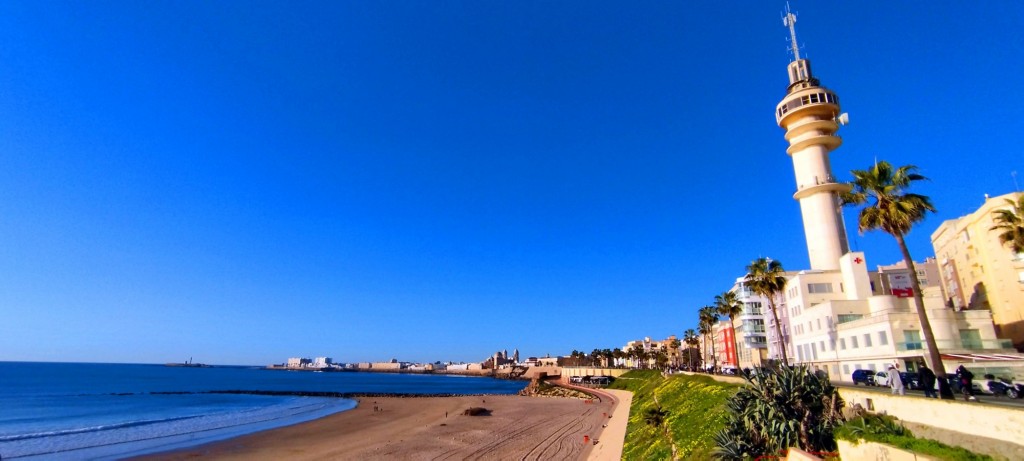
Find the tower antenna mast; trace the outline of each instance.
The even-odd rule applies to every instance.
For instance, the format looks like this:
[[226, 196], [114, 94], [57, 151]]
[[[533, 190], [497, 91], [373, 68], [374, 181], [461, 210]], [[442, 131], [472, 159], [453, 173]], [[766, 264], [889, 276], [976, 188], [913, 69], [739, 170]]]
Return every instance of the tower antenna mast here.
[[792, 45], [792, 50], [794, 54], [794, 60], [800, 60], [799, 48], [796, 36], [795, 25], [797, 18], [790, 10], [789, 2], [787, 2], [785, 15], [783, 19], [784, 26], [789, 27]]

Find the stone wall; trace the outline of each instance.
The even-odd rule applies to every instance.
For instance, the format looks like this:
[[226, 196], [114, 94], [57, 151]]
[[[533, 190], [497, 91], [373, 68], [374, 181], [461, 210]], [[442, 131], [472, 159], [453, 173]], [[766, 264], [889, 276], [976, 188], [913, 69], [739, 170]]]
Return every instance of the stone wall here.
[[865, 390], [846, 388], [840, 388], [839, 392], [848, 407], [858, 403], [865, 409], [872, 412], [888, 414], [901, 420], [969, 435], [994, 439], [1019, 445], [1024, 443], [1024, 410], [1013, 407], [1000, 407], [956, 400], [927, 399], [915, 396], [894, 396], [889, 394]]

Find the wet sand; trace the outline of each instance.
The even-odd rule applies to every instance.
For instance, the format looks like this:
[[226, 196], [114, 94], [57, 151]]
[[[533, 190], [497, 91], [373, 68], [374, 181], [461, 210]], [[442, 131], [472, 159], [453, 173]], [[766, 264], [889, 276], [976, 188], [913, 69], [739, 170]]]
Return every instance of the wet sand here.
[[[149, 460], [217, 459], [260, 460], [335, 460], [398, 459], [404, 460], [523, 459], [533, 460], [580, 459], [600, 454], [600, 458], [617, 459], [621, 454], [622, 440], [601, 441], [602, 430], [611, 423], [614, 428], [625, 423], [629, 410], [627, 402], [615, 419], [610, 419], [617, 397], [604, 393], [601, 400], [590, 403], [580, 399], [512, 396], [416, 397], [360, 398], [355, 409], [297, 425], [271, 430], [192, 448], [137, 458]], [[465, 416], [463, 411], [471, 407], [483, 407], [491, 412], [486, 416]]]

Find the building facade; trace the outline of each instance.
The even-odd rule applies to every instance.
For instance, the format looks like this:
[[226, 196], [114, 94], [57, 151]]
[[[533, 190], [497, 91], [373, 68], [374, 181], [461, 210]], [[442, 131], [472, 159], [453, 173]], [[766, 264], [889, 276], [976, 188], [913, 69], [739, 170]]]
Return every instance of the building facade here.
[[1010, 339], [1018, 350], [1024, 349], [1024, 254], [1015, 254], [998, 240], [998, 232], [990, 230], [994, 224], [994, 211], [1010, 207], [1005, 200], [1017, 200], [1023, 193], [1017, 192], [986, 199], [983, 205], [972, 213], [957, 219], [944, 221], [932, 234], [931, 240], [937, 257], [943, 296], [947, 305], [957, 310], [971, 310], [980, 309], [990, 311], [1000, 337]]
[[743, 312], [737, 317], [736, 333], [737, 345], [736, 356], [739, 368], [750, 368], [763, 365], [768, 357], [768, 337], [766, 317], [769, 307], [767, 299], [753, 292], [744, 282], [744, 277], [739, 277], [730, 291], [736, 293], [737, 297], [743, 304]]
[[[878, 266], [878, 280], [881, 284], [881, 293], [906, 298], [913, 297], [913, 290], [910, 275], [910, 271], [903, 260], [893, 264], [885, 266]], [[930, 287], [941, 287], [938, 265], [934, 257], [928, 257], [922, 262], [914, 262], [915, 270], [918, 277], [921, 289], [925, 290]]]

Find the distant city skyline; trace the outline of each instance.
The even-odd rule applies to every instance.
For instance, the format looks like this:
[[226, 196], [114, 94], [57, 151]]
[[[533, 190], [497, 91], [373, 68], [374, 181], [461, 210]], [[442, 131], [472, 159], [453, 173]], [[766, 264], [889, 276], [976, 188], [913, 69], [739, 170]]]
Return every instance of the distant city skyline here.
[[[779, 16], [786, 2], [616, 4], [611, 2], [499, 3], [457, 2], [258, 4], [243, 2], [20, 2], [0, 5], [0, 360], [166, 363], [193, 359], [206, 364], [269, 364], [290, 357], [332, 356], [337, 362], [482, 361], [496, 350], [517, 347], [524, 358], [617, 347], [636, 338], [678, 336], [697, 325], [697, 310], [731, 287], [752, 259], [767, 255], [791, 270], [809, 269], [792, 163], [772, 112], [786, 91], [789, 35]], [[831, 154], [831, 170], [840, 182], [877, 160], [916, 165], [931, 180], [912, 191], [930, 196], [938, 211], [907, 236], [915, 261], [934, 256], [929, 236], [944, 221], [974, 212], [985, 199], [1019, 189], [1013, 172], [1022, 171], [1021, 94], [1010, 87], [1024, 71], [1024, 45], [1018, 37], [1024, 6], [1014, 1], [971, 6], [950, 2], [877, 5], [797, 2], [799, 47], [824, 85], [837, 93], [852, 123], [838, 131], [844, 143]], [[851, 251], [863, 251], [870, 269], [902, 259], [888, 234], [857, 235], [854, 209], [844, 211]]]

